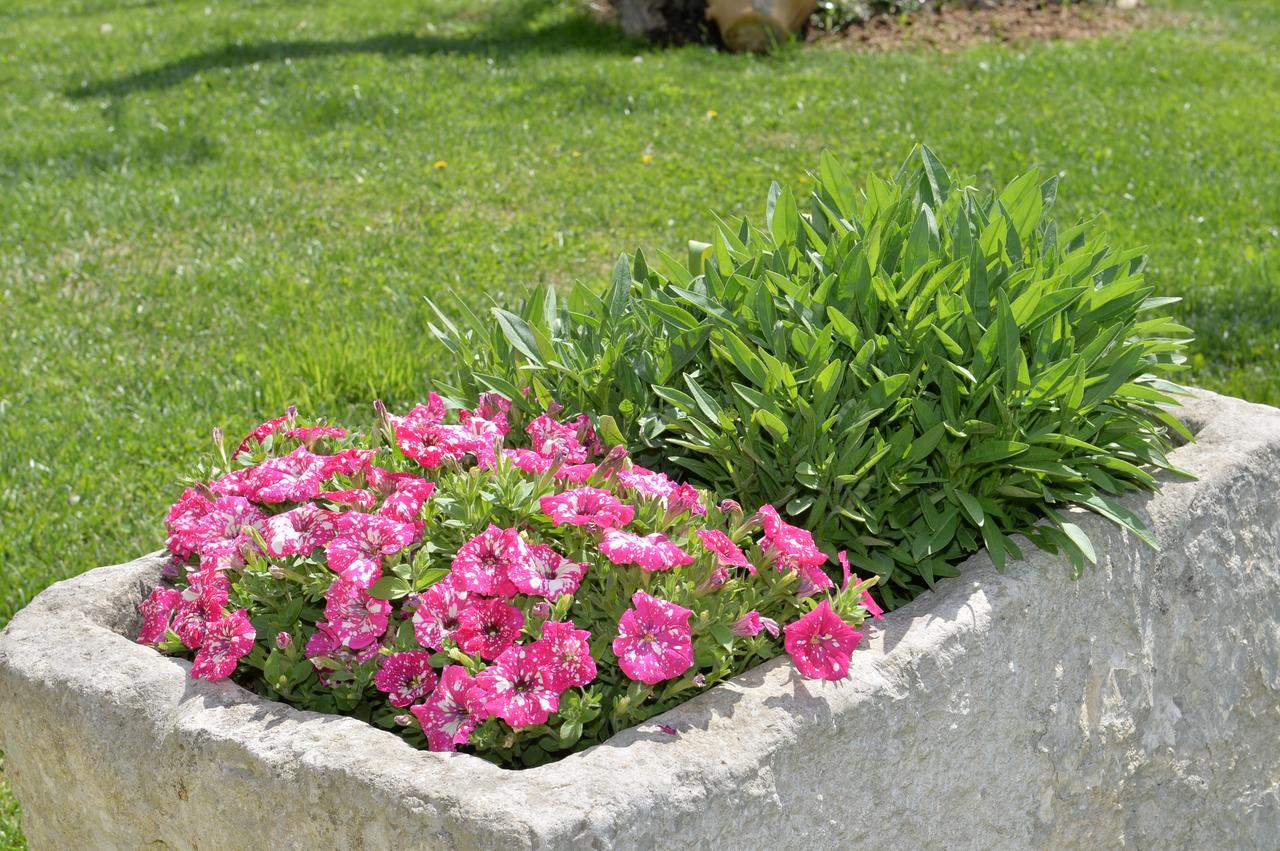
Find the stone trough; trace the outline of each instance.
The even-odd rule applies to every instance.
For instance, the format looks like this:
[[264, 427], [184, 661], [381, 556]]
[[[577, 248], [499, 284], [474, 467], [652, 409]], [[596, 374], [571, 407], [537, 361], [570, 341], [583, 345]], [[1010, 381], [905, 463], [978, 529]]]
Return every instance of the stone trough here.
[[1065, 562], [1027, 548], [1029, 558], [998, 574], [983, 554], [971, 559], [962, 576], [889, 616], [856, 657], [853, 677], [837, 685], [802, 681], [783, 657], [603, 744], [537, 770], [505, 771], [472, 756], [422, 752], [360, 721], [300, 711], [253, 696], [235, 685], [190, 680], [187, 664], [132, 643], [136, 605], [160, 575], [160, 557], [94, 570], [44, 591], [0, 633], [0, 745], [32, 848], [455, 848], [880, 847], [1275, 847], [1280, 830], [1280, 411], [1203, 393], [1183, 412], [1199, 443], [1176, 450], [1174, 462], [1200, 477], [1128, 502], [1148, 519], [1162, 547], [1153, 551], [1092, 515], [1079, 518], [1097, 546], [1099, 567], [1074, 583]]

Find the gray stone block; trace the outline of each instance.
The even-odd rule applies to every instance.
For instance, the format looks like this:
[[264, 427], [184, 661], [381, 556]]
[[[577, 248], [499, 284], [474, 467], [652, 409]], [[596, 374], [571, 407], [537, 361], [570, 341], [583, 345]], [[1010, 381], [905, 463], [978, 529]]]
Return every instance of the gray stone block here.
[[1198, 481], [1170, 481], [1160, 495], [1129, 497], [1128, 504], [1148, 518], [1161, 546], [1156, 552], [1089, 514], [1078, 518], [1098, 547], [1099, 566], [1075, 583], [1065, 562], [1027, 548], [1028, 559], [998, 574], [982, 554], [971, 559], [962, 575], [889, 616], [856, 657], [851, 678], [835, 685], [801, 680], [784, 657], [763, 665], [644, 725], [552, 765], [513, 773], [466, 755], [424, 753], [360, 721], [299, 711], [251, 695], [234, 685], [190, 680], [187, 664], [132, 643], [136, 604], [159, 577], [161, 556], [91, 571], [44, 591], [0, 633], [0, 743], [32, 848], [625, 848], [790, 846], [807, 848], [1034, 847], [1276, 847], [1280, 829], [1280, 411], [1203, 393], [1184, 412], [1200, 439], [1173, 455]]

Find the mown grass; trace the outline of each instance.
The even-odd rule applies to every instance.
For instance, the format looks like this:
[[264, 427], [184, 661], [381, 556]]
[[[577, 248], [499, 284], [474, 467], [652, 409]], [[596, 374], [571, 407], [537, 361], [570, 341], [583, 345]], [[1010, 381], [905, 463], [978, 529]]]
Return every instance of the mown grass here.
[[[1270, 0], [1170, 0], [1159, 7], [1180, 17], [1119, 39], [1012, 47], [982, 46], [951, 56], [925, 52], [865, 55], [818, 47], [762, 58], [729, 56], [694, 48], [662, 52], [629, 42], [573, 8], [551, 2], [268, 3], [12, 0], [0, 5], [0, 537], [0, 625], [44, 585], [91, 567], [123, 561], [160, 546], [162, 510], [215, 424], [234, 435], [293, 402], [309, 412], [365, 419], [372, 398], [401, 406], [425, 394], [438, 353], [425, 338], [422, 295], [454, 286], [474, 302], [516, 294], [533, 283], [602, 278], [618, 252], [640, 245], [676, 250], [709, 227], [708, 210], [755, 213], [770, 179], [801, 181], [822, 147], [831, 146], [861, 171], [893, 165], [920, 139], [984, 183], [1000, 182], [1034, 164], [1063, 174], [1060, 206], [1069, 217], [1099, 214], [1119, 243], [1149, 245], [1151, 282], [1186, 299], [1179, 314], [1197, 330], [1195, 382], [1261, 401], [1280, 402], [1280, 280], [1280, 9]], [[0, 844], [21, 845], [15, 807], [0, 785]]]

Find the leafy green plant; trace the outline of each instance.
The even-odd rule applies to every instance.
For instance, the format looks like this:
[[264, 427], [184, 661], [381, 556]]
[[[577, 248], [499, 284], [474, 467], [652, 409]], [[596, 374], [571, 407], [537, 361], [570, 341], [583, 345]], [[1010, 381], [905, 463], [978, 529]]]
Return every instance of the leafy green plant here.
[[1177, 299], [1155, 297], [1143, 279], [1141, 250], [1116, 250], [1084, 224], [1060, 228], [1051, 215], [1058, 179], [1024, 174], [996, 195], [957, 183], [930, 150], [922, 146], [891, 179], [870, 176], [860, 192], [833, 157], [825, 154], [803, 206], [789, 188], [770, 187], [763, 228], [719, 219], [712, 243], [691, 243], [687, 263], [666, 256], [621, 258], [603, 294], [578, 284], [561, 301], [553, 290], [537, 290], [516, 314], [497, 306], [484, 318], [457, 303], [450, 312], [435, 304], [431, 331], [455, 355], [450, 393], [466, 398], [491, 388], [534, 408], [556, 401], [571, 411], [606, 412], [605, 435], [627, 443], [646, 463], [683, 475], [749, 505], [772, 502], [794, 522], [806, 526], [830, 552], [847, 548], [856, 565], [880, 576], [879, 589], [891, 605], [903, 603], [984, 546], [998, 566], [1022, 555], [1010, 536], [1019, 533], [1046, 550], [1066, 552], [1080, 573], [1096, 554], [1066, 510], [1074, 505], [1105, 516], [1151, 542], [1141, 520], [1113, 497], [1128, 490], [1156, 488], [1154, 471], [1171, 469], [1165, 455], [1174, 433], [1190, 437], [1169, 410], [1179, 389], [1165, 378], [1180, 369], [1189, 330], [1154, 312]]

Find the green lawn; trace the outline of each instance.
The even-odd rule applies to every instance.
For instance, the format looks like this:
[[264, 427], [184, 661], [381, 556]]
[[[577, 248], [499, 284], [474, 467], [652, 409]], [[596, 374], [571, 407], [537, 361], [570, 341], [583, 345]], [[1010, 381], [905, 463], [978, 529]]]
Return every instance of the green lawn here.
[[[159, 547], [163, 509], [216, 424], [234, 435], [293, 402], [309, 412], [365, 417], [373, 397], [399, 407], [426, 394], [436, 352], [424, 335], [423, 295], [453, 285], [473, 299], [517, 293], [532, 283], [601, 278], [619, 252], [640, 244], [674, 250], [709, 228], [708, 209], [756, 214], [770, 179], [799, 181], [825, 145], [850, 159], [859, 171], [895, 165], [918, 139], [983, 182], [1000, 182], [1034, 164], [1063, 174], [1060, 206], [1070, 218], [1099, 212], [1119, 242], [1150, 246], [1150, 279], [1165, 292], [1185, 296], [1181, 317], [1198, 330], [1195, 382], [1261, 401], [1280, 400], [1280, 7], [1272, 0], [1166, 0], [1166, 24], [1115, 40], [934, 53], [862, 55], [818, 47], [765, 58], [727, 56], [694, 48], [659, 53], [627, 41], [569, 7], [547, 2], [313, 3], [0, 0], [0, 614], [0, 624], [49, 582]], [[0, 845], [22, 845], [14, 804], [0, 786]]]

